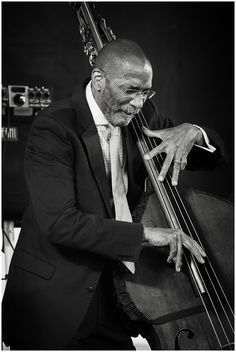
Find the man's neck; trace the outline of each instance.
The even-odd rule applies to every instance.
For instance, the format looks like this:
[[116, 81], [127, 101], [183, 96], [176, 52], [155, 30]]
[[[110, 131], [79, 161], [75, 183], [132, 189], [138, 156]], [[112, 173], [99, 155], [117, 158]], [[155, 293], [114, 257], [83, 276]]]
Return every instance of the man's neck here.
[[86, 88], [86, 98], [92, 115], [95, 123], [97, 125], [104, 125], [108, 124], [108, 122], [101, 110], [96, 101], [92, 92], [91, 86], [91, 82], [89, 82]]
[[92, 94], [94, 98], [95, 101], [99, 107], [102, 112], [103, 112], [102, 110], [102, 106], [100, 96], [99, 94], [94, 87], [91, 81], [91, 88]]

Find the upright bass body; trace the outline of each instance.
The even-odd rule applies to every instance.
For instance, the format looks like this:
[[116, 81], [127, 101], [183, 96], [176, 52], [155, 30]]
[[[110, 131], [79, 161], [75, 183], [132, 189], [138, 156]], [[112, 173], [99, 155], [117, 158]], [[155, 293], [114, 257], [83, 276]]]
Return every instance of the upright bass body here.
[[[192, 281], [185, 264], [180, 274], [175, 271], [174, 266], [167, 264], [168, 250], [160, 248], [146, 247], [142, 252], [140, 259], [136, 266], [135, 276], [125, 271], [120, 268], [115, 279], [115, 284], [119, 297], [119, 304], [135, 325], [139, 319], [148, 324], [152, 325], [160, 339], [161, 348], [167, 350], [179, 349], [184, 350], [200, 350], [233, 349], [233, 314], [229, 306], [233, 307], [234, 278], [233, 237], [233, 207], [231, 203], [195, 190], [188, 190], [183, 194], [185, 204], [201, 236], [202, 243], [207, 253], [209, 262], [214, 265], [214, 269], [217, 273], [217, 278], [212, 277], [213, 285], [208, 285], [204, 292], [199, 295], [195, 282]], [[155, 194], [151, 194], [147, 199], [145, 211], [142, 215], [142, 221], [145, 226], [160, 227], [168, 227], [166, 220]], [[225, 299], [220, 291], [216, 293], [214, 288], [219, 291], [218, 278], [226, 295], [229, 305], [225, 303]], [[154, 344], [149, 342], [153, 349], [160, 347]], [[203, 303], [201, 296], [206, 296]], [[216, 296], [220, 296], [220, 301]]]

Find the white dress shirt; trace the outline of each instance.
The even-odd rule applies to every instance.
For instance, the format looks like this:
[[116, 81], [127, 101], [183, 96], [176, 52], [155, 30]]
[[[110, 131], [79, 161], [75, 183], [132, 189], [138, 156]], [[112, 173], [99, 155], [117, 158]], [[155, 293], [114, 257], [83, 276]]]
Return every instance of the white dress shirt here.
[[[91, 89], [91, 80], [86, 87], [86, 98], [97, 129], [101, 145], [103, 156], [106, 172], [110, 180], [110, 163], [109, 142], [109, 127], [110, 125], [108, 121], [97, 104], [93, 96]], [[128, 179], [126, 167], [126, 156], [125, 149], [123, 143], [120, 127], [116, 127], [117, 133], [120, 137], [120, 142], [119, 155], [122, 167], [122, 174], [124, 182], [126, 193], [127, 195], [128, 187]]]

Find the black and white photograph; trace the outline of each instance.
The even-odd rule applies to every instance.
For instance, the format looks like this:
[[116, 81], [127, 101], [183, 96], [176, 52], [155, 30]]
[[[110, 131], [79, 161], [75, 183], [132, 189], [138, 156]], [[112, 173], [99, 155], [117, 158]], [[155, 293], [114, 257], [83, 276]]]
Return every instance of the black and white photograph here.
[[80, 2], [48, 1], [1, 1], [2, 30], [2, 166], [1, 317], [1, 350], [118, 350], [234, 350], [234, 61], [235, 1], [114, 1]]

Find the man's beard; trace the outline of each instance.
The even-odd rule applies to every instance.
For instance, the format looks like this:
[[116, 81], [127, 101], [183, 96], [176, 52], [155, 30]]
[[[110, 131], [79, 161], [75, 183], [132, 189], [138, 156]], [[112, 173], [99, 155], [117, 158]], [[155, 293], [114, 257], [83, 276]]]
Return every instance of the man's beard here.
[[122, 104], [118, 104], [115, 100], [111, 98], [109, 99], [108, 100], [106, 96], [104, 96], [104, 100], [103, 113], [107, 120], [114, 126], [121, 126], [119, 127], [126, 126], [130, 122], [134, 115], [140, 112], [140, 109], [137, 109], [127, 104], [123, 105]]

